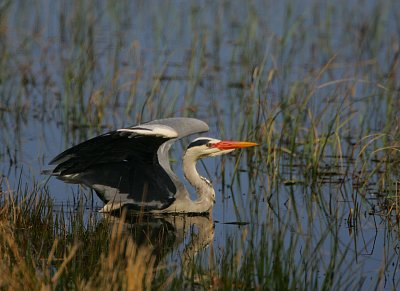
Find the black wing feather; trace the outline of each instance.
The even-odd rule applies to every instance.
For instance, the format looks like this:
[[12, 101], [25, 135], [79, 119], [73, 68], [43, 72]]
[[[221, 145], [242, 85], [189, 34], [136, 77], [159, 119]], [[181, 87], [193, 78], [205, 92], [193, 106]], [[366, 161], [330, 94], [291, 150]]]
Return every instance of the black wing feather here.
[[[158, 161], [157, 150], [164, 142], [170, 139], [162, 136], [128, 134], [122, 131], [114, 131], [88, 140], [65, 151], [54, 158], [49, 164], [57, 164], [53, 171], [53, 175], [68, 182], [84, 184], [95, 189], [101, 199], [105, 202], [111, 200], [106, 190], [115, 189], [121, 194], [128, 194], [129, 199], [137, 202], [141, 209], [149, 210], [168, 207], [174, 200], [173, 195], [176, 191], [176, 187], [170, 177], [160, 165]], [[146, 207], [146, 203], [158, 201], [157, 205]]]

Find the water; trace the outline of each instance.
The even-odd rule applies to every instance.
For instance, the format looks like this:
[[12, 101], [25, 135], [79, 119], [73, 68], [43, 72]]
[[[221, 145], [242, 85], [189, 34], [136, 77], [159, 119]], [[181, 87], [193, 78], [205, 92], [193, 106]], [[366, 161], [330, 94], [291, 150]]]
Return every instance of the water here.
[[[16, 1], [0, 4], [3, 14], [0, 24], [2, 71], [0, 75], [0, 135], [3, 145], [0, 149], [2, 189], [16, 190], [18, 183], [31, 185], [35, 181], [48, 186], [56, 204], [73, 204], [82, 199], [96, 210], [103, 205], [89, 190], [44, 177], [41, 173], [53, 157], [70, 146], [108, 130], [158, 118], [174, 116], [194, 116], [210, 124], [209, 136], [228, 139], [248, 139], [262, 143], [256, 151], [243, 151], [227, 157], [204, 160], [199, 169], [214, 185], [217, 195], [211, 223], [166, 222], [176, 242], [168, 249], [173, 253], [171, 261], [188, 249], [200, 256], [209, 256], [208, 244], [216, 252], [227, 248], [227, 240], [244, 246], [258, 242], [263, 233], [283, 226], [289, 230], [284, 242], [290, 247], [290, 238], [296, 237], [300, 242], [295, 244], [296, 261], [301, 263], [307, 246], [322, 245], [312, 262], [317, 261], [322, 271], [327, 267], [334, 243], [338, 243], [338, 256], [345, 261], [339, 269], [365, 278], [363, 287], [370, 286], [382, 270], [385, 279], [381, 286], [389, 289], [399, 285], [398, 267], [398, 225], [382, 205], [384, 190], [396, 198], [397, 191], [392, 188], [397, 179], [395, 167], [370, 160], [388, 158], [387, 152], [374, 150], [384, 146], [396, 145], [398, 114], [398, 90], [396, 54], [398, 50], [397, 22], [399, 9], [397, 1], [385, 1], [379, 5], [370, 0], [360, 6], [359, 1], [324, 2], [256, 1], [245, 3], [238, 1], [121, 1], [116, 4], [105, 1], [56, 2], [43, 0], [27, 3]], [[181, 178], [180, 157], [189, 140], [185, 139], [172, 149], [173, 167]], [[194, 243], [187, 225], [195, 225], [198, 241]], [[315, 164], [319, 170], [318, 179], [312, 176]], [[325, 146], [320, 140], [333, 136]], [[376, 133], [386, 135], [373, 140]]]

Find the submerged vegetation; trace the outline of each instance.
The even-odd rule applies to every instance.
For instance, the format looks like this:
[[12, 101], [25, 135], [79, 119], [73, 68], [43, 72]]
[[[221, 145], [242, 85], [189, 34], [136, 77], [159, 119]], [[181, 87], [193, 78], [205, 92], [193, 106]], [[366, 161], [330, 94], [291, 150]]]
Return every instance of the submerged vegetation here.
[[[399, 163], [400, 120], [399, 71], [399, 34], [400, 4], [396, 1], [202, 1], [181, 2], [175, 1], [13, 1], [0, 2], [0, 210], [0, 289], [93, 289], [104, 288], [127, 289], [225, 289], [300, 290], [399, 289], [399, 232], [400, 228]], [[100, 216], [96, 200], [88, 190], [50, 180], [40, 174], [53, 156], [70, 145], [117, 127], [171, 116], [190, 116], [205, 120], [210, 126], [210, 136], [257, 141], [261, 146], [246, 152], [238, 152], [216, 161], [207, 161], [198, 167], [213, 183], [218, 193], [212, 217], [134, 217], [124, 214], [120, 217]], [[174, 148], [171, 156], [174, 160], [188, 141], [184, 140], [181, 147]], [[180, 160], [174, 161], [174, 169], [179, 173]]]
[[[354, 280], [354, 273], [347, 273], [337, 277], [333, 275], [342, 267], [344, 258], [343, 254], [338, 255], [339, 240], [332, 241], [329, 265], [324, 267], [325, 275], [319, 275], [322, 245], [333, 230], [329, 228], [316, 243], [310, 238], [300, 242], [297, 233], [285, 226], [278, 230], [272, 223], [263, 225], [261, 231], [246, 226], [240, 237], [228, 236], [225, 249], [210, 250], [207, 259], [208, 263], [204, 266], [199, 252], [214, 240], [214, 224], [209, 217], [192, 217], [176, 216], [144, 217], [128, 216], [124, 213], [118, 217], [109, 216], [101, 217], [97, 212], [89, 212], [83, 209], [67, 212], [54, 206], [52, 199], [46, 191], [36, 188], [31, 192], [24, 188], [21, 194], [3, 196], [0, 218], [0, 251], [2, 255], [0, 286], [4, 289], [16, 289], [65, 288], [97, 290], [98, 288], [134, 290], [195, 287], [225, 289], [250, 288], [269, 290], [295, 289], [306, 290], [312, 287], [316, 288], [333, 289], [343, 286], [353, 287], [363, 285], [361, 278]], [[166, 259], [184, 236], [190, 237], [189, 241], [184, 241], [184, 248], [179, 251], [178, 262]], [[303, 256], [297, 256], [300, 249]]]

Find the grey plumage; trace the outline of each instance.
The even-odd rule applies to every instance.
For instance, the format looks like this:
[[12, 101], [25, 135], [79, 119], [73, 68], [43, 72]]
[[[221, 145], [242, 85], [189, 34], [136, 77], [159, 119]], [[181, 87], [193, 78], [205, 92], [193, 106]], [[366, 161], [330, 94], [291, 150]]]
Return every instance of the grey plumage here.
[[191, 118], [171, 118], [156, 120], [136, 126], [129, 127], [113, 131], [93, 138], [64, 151], [53, 159], [49, 164], [56, 165], [51, 174], [62, 180], [71, 183], [79, 183], [93, 188], [105, 203], [114, 203], [128, 206], [136, 210], [148, 211], [165, 209], [169, 206], [179, 197], [187, 195], [186, 189], [171, 169], [168, 154], [170, 147], [176, 140], [191, 134], [208, 131], [208, 125], [202, 121]]

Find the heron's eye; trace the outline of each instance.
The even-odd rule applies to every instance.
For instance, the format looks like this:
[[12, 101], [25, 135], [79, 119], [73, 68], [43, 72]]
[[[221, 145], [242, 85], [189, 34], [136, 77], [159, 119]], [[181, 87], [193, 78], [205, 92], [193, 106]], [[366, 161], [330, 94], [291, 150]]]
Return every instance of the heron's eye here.
[[209, 148], [213, 147], [212, 146], [212, 143], [208, 143], [205, 145]]

